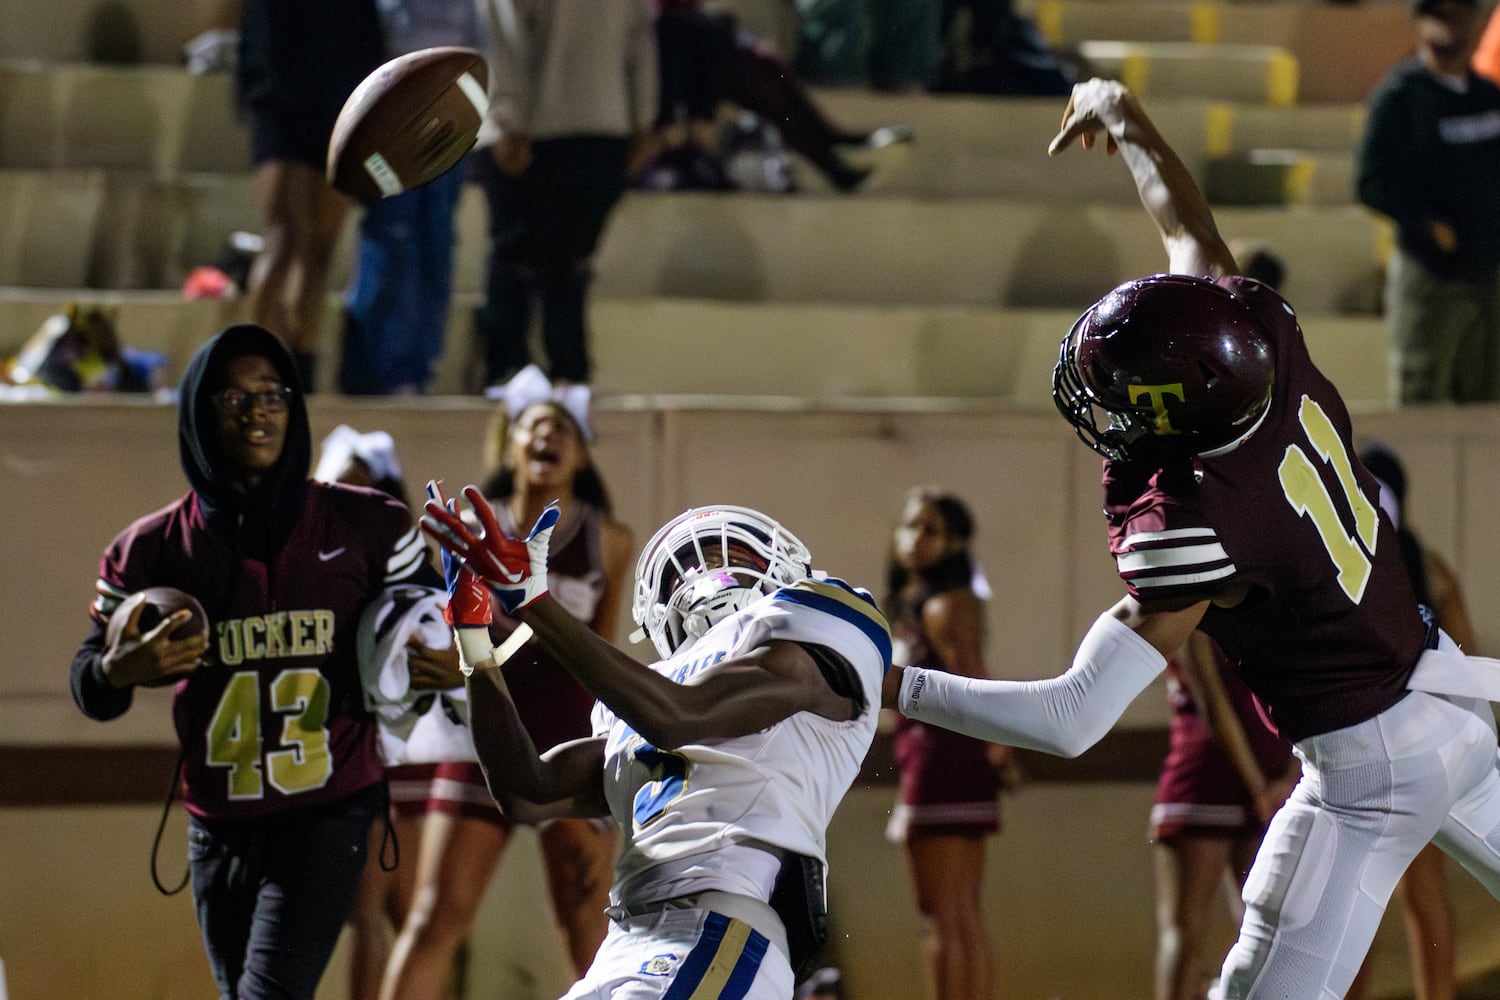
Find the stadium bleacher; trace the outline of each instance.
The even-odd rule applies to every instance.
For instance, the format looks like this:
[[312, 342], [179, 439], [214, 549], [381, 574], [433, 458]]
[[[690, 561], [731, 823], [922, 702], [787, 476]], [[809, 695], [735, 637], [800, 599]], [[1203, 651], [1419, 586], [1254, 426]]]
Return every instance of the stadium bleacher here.
[[[879, 170], [876, 189], [853, 197], [828, 194], [805, 169], [808, 190], [797, 196], [633, 194], [608, 228], [598, 261], [596, 340], [600, 389], [623, 392], [668, 392], [683, 374], [659, 369], [651, 383], [635, 383], [610, 365], [612, 338], [635, 342], [609, 322], [617, 300], [670, 299], [997, 310], [1000, 327], [1053, 336], [1027, 320], [1026, 310], [1077, 308], [1120, 279], [1159, 267], [1159, 246], [1126, 174], [1083, 154], [1048, 158], [1044, 152], [1060, 114], [1056, 100], [886, 96], [837, 91], [819, 97], [838, 120], [854, 123], [910, 121], [919, 142], [871, 155]], [[0, 67], [0, 219], [14, 220], [0, 246], [0, 289], [54, 289], [59, 300], [82, 288], [94, 295], [153, 293], [165, 304], [191, 268], [214, 259], [230, 231], [256, 229], [258, 216], [245, 171], [244, 137], [234, 118], [225, 75], [193, 76], [173, 66], [106, 67], [31, 62]], [[1348, 166], [1361, 110], [1348, 104], [1278, 106], [1242, 93], [1236, 101], [1164, 96], [1152, 110], [1217, 203], [1226, 236], [1265, 239], [1288, 259], [1288, 294], [1309, 317], [1373, 313], [1387, 232], [1381, 220], [1351, 203]], [[463, 319], [477, 292], [485, 253], [484, 212], [477, 191], [469, 190], [459, 215], [453, 349], [468, 345]], [[157, 327], [132, 327], [127, 309], [121, 336], [145, 349], [161, 349]], [[30, 331], [9, 321], [0, 324], [0, 349], [13, 349]], [[334, 273], [348, 273], [350, 240], [346, 232]], [[463, 385], [439, 376], [435, 390], [456, 393]], [[749, 381], [742, 390], [760, 394], [777, 388]], [[789, 326], [767, 321], [763, 338]], [[1350, 361], [1368, 365], [1370, 353], [1359, 350]], [[442, 371], [463, 370], [462, 360], [449, 360]]]

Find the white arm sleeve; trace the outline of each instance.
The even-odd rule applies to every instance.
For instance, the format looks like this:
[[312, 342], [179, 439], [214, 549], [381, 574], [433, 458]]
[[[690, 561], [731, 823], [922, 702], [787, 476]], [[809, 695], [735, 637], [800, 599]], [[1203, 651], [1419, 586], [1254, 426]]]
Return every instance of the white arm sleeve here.
[[1129, 705], [1166, 667], [1166, 659], [1143, 638], [1110, 614], [1100, 615], [1079, 645], [1072, 667], [1062, 675], [1045, 680], [1023, 682], [972, 678], [940, 671], [909, 668], [903, 673], [898, 708], [908, 717], [989, 741], [1037, 750], [1065, 757], [1076, 757], [1101, 739]]

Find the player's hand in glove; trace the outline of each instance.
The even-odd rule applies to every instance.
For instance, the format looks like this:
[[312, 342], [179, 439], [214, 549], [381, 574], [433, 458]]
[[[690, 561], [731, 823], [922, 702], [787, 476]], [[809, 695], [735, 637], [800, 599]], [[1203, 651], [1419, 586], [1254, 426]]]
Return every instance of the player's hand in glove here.
[[479, 528], [478, 533], [458, 516], [455, 505], [445, 505], [439, 486], [431, 482], [421, 524], [424, 531], [446, 551], [460, 558], [499, 599], [506, 614], [513, 615], [547, 594], [547, 555], [550, 536], [559, 516], [557, 505], [550, 505], [538, 519], [525, 541], [511, 538], [500, 529], [490, 506], [476, 486], [466, 486], [463, 493], [474, 512]]
[[[490, 592], [481, 579], [469, 568], [465, 562], [446, 547], [440, 547], [440, 553], [443, 573], [448, 594], [448, 603], [444, 610], [444, 619], [451, 625], [457, 627], [488, 627], [492, 620], [492, 600]], [[454, 516], [458, 517], [456, 500], [445, 500], [437, 483], [430, 480], [427, 486], [428, 499], [437, 503]]]

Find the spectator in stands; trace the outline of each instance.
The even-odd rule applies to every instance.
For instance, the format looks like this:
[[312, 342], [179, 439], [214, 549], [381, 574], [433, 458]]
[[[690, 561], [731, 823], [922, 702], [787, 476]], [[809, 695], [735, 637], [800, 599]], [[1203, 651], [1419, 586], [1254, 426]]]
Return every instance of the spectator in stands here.
[[942, 54], [935, 91], [1021, 96], [1067, 94], [1077, 77], [1075, 69], [1060, 59], [1033, 21], [1013, 11], [1010, 0], [944, 0], [942, 7]]
[[1368, 118], [1358, 153], [1358, 191], [1361, 202], [1393, 219], [1398, 239], [1387, 267], [1386, 315], [1399, 375], [1399, 399], [1405, 403], [1500, 400], [1500, 185], [1500, 133], [1490, 124], [1500, 112], [1500, 87], [1470, 69], [1477, 24], [1476, 0], [1415, 0], [1413, 15], [1417, 52], [1391, 69], [1370, 97]]
[[924, 91], [935, 83], [939, 59], [941, 8], [940, 0], [794, 0], [803, 21], [792, 62], [801, 77], [816, 86], [871, 86], [886, 92]]
[[730, 190], [735, 186], [727, 176], [718, 151], [716, 114], [724, 92], [726, 68], [736, 45], [736, 32], [732, 16], [704, 10], [701, 0], [656, 0], [655, 30], [660, 80], [658, 108], [651, 143], [651, 160], [643, 166], [640, 185], [651, 190]]
[[244, 0], [236, 81], [238, 102], [248, 118], [254, 171], [252, 183], [263, 219], [265, 245], [251, 270], [248, 309], [251, 321], [276, 333], [292, 350], [302, 391], [315, 391], [321, 322], [331, 257], [349, 202], [325, 180], [327, 150], [334, 123], [349, 93], [382, 61], [384, 46], [374, 0]]
[[531, 362], [528, 341], [534, 298], [539, 301], [548, 371], [553, 380], [586, 384], [591, 376], [586, 319], [587, 292], [592, 276], [590, 261], [610, 213], [624, 192], [633, 146], [643, 143], [657, 111], [658, 71], [648, 0], [613, 0], [605, 5], [585, 0], [483, 0], [488, 22], [489, 108], [472, 161], [472, 175], [483, 187], [489, 204], [491, 251], [484, 304], [476, 314], [476, 334], [484, 344], [486, 384], [500, 384]]
[[[1404, 517], [1407, 483], [1405, 469], [1396, 453], [1386, 446], [1372, 443], [1361, 450], [1359, 459], [1380, 483], [1379, 505], [1396, 527], [1400, 548], [1419, 602], [1429, 608], [1438, 625], [1467, 653], [1476, 654], [1475, 634], [1456, 574], [1437, 553], [1423, 545]], [[1451, 909], [1446, 886], [1444, 857], [1440, 849], [1430, 843], [1417, 855], [1398, 884], [1415, 981], [1415, 1000], [1453, 1000], [1456, 991], [1455, 942]], [[1371, 965], [1367, 957], [1345, 1000], [1363, 1000], [1368, 995]]]
[[[442, 353], [452, 280], [455, 237], [454, 216], [465, 172], [456, 168], [425, 185], [390, 198], [373, 201], [364, 207], [356, 250], [354, 275], [346, 293], [339, 387], [343, 393], [361, 395], [421, 394], [426, 391], [434, 366]], [[380, 7], [389, 57], [441, 45], [480, 46], [478, 11], [472, 0], [385, 0]]]
[[[657, 25], [662, 92], [654, 155], [638, 182], [651, 190], [718, 189], [743, 185], [718, 157], [729, 155], [725, 141], [716, 140], [716, 114], [722, 100], [730, 102], [755, 116], [748, 128], [762, 124], [774, 127], [786, 147], [807, 159], [837, 191], [851, 192], [862, 189], [874, 170], [852, 162], [845, 155], [849, 149], [876, 149], [913, 139], [910, 126], [894, 124], [863, 131], [842, 128], [829, 119], [794, 72], [771, 48], [740, 28], [731, 12], [705, 9], [704, 0], [665, 0]], [[791, 190], [793, 184], [782, 187], [749, 185], [758, 190]]]
[[834, 123], [818, 105], [792, 69], [763, 43], [744, 32], [736, 32], [736, 44], [730, 51], [724, 69], [724, 97], [778, 129], [787, 147], [807, 159], [838, 192], [860, 191], [873, 173], [873, 167], [851, 162], [844, 153], [851, 149], [871, 150], [911, 141], [914, 133], [909, 125], [897, 123], [866, 130], [846, 129]]

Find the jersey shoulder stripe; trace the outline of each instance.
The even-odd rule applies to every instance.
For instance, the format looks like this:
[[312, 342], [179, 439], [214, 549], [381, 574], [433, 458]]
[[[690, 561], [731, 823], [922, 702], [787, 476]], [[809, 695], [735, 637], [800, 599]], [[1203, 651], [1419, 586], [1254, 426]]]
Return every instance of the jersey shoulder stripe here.
[[93, 613], [102, 620], [108, 620], [121, 603], [130, 596], [129, 592], [102, 577], [96, 581], [96, 595], [91, 605]]
[[1115, 553], [1119, 576], [1134, 592], [1144, 595], [1161, 595], [1226, 580], [1238, 571], [1213, 529], [1208, 527], [1135, 532], [1126, 536]]
[[869, 639], [881, 656], [884, 669], [890, 667], [892, 656], [892, 643], [888, 623], [869, 596], [834, 578], [819, 580], [809, 578], [773, 593], [772, 600], [802, 606], [828, 614], [855, 626]]
[[385, 580], [387, 584], [403, 581], [416, 573], [426, 561], [428, 557], [428, 550], [423, 536], [418, 526], [413, 525], [398, 539], [393, 547], [393, 554], [387, 559]]

